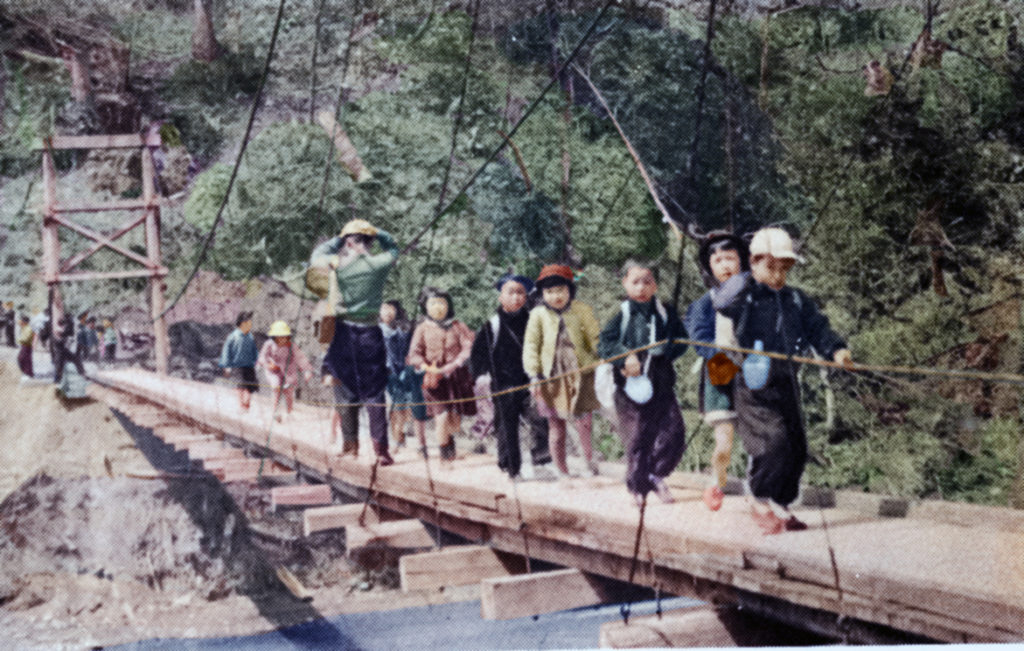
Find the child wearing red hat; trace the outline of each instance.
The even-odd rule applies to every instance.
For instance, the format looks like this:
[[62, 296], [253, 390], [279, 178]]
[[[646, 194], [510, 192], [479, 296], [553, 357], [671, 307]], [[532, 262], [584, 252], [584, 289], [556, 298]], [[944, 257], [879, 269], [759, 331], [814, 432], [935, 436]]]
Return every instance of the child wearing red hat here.
[[583, 456], [587, 465], [586, 475], [593, 476], [596, 472], [592, 457], [591, 431], [592, 427], [592, 412], [600, 407], [594, 388], [594, 367], [598, 361], [597, 350], [600, 327], [590, 306], [575, 299], [576, 287], [572, 270], [568, 266], [551, 264], [544, 266], [535, 284], [541, 293], [542, 303], [531, 311], [526, 330], [523, 351], [523, 367], [532, 382], [547, 378], [558, 378], [532, 387], [531, 392], [537, 401], [539, 413], [549, 421], [549, 447], [559, 475], [569, 477], [566, 461], [566, 446], [567, 420], [572, 419], [579, 434]]

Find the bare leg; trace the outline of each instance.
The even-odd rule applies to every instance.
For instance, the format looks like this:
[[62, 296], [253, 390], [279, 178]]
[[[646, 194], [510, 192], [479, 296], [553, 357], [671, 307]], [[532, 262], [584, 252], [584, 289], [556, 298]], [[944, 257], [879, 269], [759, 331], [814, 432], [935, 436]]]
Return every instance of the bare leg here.
[[451, 433], [448, 428], [448, 412], [442, 412], [434, 417], [434, 426], [435, 434], [439, 447], [445, 447], [449, 442]]
[[404, 431], [405, 425], [411, 416], [411, 412], [407, 409], [403, 410], [392, 410], [389, 419], [392, 439], [397, 447], [404, 444], [405, 436]]
[[715, 446], [712, 456], [712, 465], [714, 477], [719, 488], [724, 488], [727, 482], [727, 473], [732, 451], [734, 435], [734, 424], [729, 421], [717, 423], [714, 428]]
[[427, 445], [426, 438], [426, 422], [417, 419], [413, 419], [413, 427], [421, 448], [426, 449]]
[[579, 435], [581, 447], [581, 451], [589, 468], [592, 463], [592, 414], [588, 413], [575, 418], [575, 426]]
[[288, 414], [291, 414], [293, 410], [294, 398], [294, 387], [289, 387], [284, 389], [284, 393], [286, 404], [286, 409]]
[[553, 461], [558, 469], [563, 473], [568, 474], [568, 470], [566, 462], [566, 421], [560, 418], [552, 416], [548, 418], [549, 428], [549, 450]]

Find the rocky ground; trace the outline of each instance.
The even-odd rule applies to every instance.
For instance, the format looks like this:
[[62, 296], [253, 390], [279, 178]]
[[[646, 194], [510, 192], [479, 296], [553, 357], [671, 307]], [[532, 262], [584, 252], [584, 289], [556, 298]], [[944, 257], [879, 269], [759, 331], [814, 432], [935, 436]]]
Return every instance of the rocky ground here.
[[[396, 589], [397, 573], [393, 564], [372, 568], [355, 566], [345, 559], [343, 533], [326, 532], [302, 539], [299, 512], [269, 513], [269, 487], [248, 483], [222, 484], [205, 475], [171, 479], [145, 479], [155, 471], [146, 453], [148, 432], [99, 402], [68, 403], [59, 399], [51, 385], [21, 385], [12, 362], [0, 358], [0, 386], [6, 407], [0, 413], [0, 644], [5, 648], [77, 648], [161, 637], [200, 637], [247, 634], [295, 624], [331, 614], [397, 608], [473, 598], [457, 590], [440, 593], [404, 595]], [[278, 581], [276, 571], [284, 566], [314, 594], [313, 602], [298, 601]]]

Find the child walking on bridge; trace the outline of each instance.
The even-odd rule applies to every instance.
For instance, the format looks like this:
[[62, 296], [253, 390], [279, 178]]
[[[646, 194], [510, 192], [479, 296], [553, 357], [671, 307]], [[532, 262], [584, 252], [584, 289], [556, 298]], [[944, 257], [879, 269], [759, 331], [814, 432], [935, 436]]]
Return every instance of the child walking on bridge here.
[[590, 306], [575, 299], [576, 287], [572, 269], [565, 265], [551, 264], [542, 268], [535, 285], [541, 293], [542, 303], [531, 311], [526, 329], [523, 350], [523, 367], [532, 382], [548, 378], [559, 378], [532, 387], [531, 392], [538, 405], [538, 412], [549, 420], [549, 448], [560, 478], [569, 477], [566, 455], [567, 420], [573, 419], [579, 437], [586, 468], [583, 475], [594, 476], [597, 472], [592, 456], [592, 412], [600, 407], [595, 391], [593, 368], [580, 372], [584, 368], [591, 367], [599, 361], [597, 350], [600, 327]]
[[427, 317], [414, 330], [407, 360], [409, 365], [425, 373], [422, 386], [424, 401], [437, 403], [426, 405], [428, 415], [433, 418], [442, 461], [449, 462], [456, 458], [456, 447], [454, 435], [460, 428], [462, 416], [476, 415], [475, 401], [469, 399], [473, 397], [472, 381], [468, 365], [474, 335], [465, 324], [455, 319], [450, 294], [433, 287], [425, 287], [420, 296], [420, 306]]
[[685, 426], [675, 392], [676, 377], [672, 362], [686, 351], [686, 345], [672, 342], [687, 335], [677, 312], [657, 299], [657, 283], [651, 267], [629, 260], [623, 268], [622, 282], [627, 298], [616, 315], [608, 321], [601, 333], [598, 351], [602, 358], [615, 357], [656, 342], [665, 342], [655, 347], [614, 360], [612, 364], [616, 387], [614, 400], [627, 460], [627, 487], [639, 506], [647, 493], [653, 489], [664, 503], [675, 501], [665, 479], [678, 465], [686, 449]]
[[250, 408], [251, 394], [258, 390], [258, 382], [255, 370], [258, 354], [255, 342], [251, 334], [253, 313], [248, 311], [241, 311], [236, 318], [236, 329], [232, 331], [223, 344], [219, 365], [224, 371], [225, 376], [229, 377], [234, 374], [236, 381], [236, 388], [240, 407], [244, 412]]
[[[748, 486], [756, 502], [752, 507], [752, 516], [766, 534], [806, 529], [806, 525], [790, 513], [788, 507], [796, 499], [808, 452], [800, 404], [797, 363], [750, 354], [733, 386], [738, 430], [749, 457]], [[750, 272], [737, 275], [727, 280], [713, 299], [715, 309], [736, 323], [736, 336], [740, 346], [789, 355], [798, 355], [810, 348], [839, 364], [849, 365], [852, 357], [844, 342], [831, 328], [827, 319], [803, 291], [786, 286], [787, 275], [797, 259], [790, 236], [780, 228], [765, 228], [756, 233], [750, 244]]]
[[264, 370], [268, 381], [274, 393], [275, 418], [279, 423], [284, 419], [277, 410], [281, 396], [285, 398], [287, 415], [293, 412], [294, 393], [300, 370], [307, 384], [312, 377], [312, 367], [308, 359], [301, 349], [293, 343], [291, 329], [285, 321], [278, 320], [272, 324], [267, 334], [269, 338], [264, 344], [259, 355], [259, 364]]
[[[727, 353], [714, 347], [696, 346], [696, 352], [703, 360], [699, 393], [699, 406], [704, 419], [714, 432], [715, 444], [711, 461], [713, 478], [703, 494], [704, 503], [711, 511], [717, 511], [722, 505], [732, 451], [736, 418], [733, 401], [733, 381], [738, 367], [732, 360], [740, 357], [734, 353]], [[692, 303], [687, 312], [685, 322], [687, 331], [697, 341], [737, 346], [732, 320], [715, 311], [712, 301], [722, 283], [743, 271], [749, 271], [749, 254], [746, 242], [740, 237], [724, 231], [709, 233], [699, 249], [698, 262], [709, 291]]]

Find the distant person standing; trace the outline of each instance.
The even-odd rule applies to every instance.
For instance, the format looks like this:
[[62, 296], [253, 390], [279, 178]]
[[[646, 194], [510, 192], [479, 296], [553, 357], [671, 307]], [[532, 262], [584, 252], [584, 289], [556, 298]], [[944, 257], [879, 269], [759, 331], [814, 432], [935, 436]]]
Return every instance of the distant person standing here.
[[3, 304], [2, 310], [0, 310], [0, 328], [4, 337], [6, 345], [10, 347], [15, 347], [15, 332], [16, 314], [14, 310], [14, 306], [12, 302], [8, 301]]
[[53, 330], [52, 343], [52, 356], [54, 368], [54, 383], [60, 385], [62, 380], [66, 365], [72, 362], [80, 375], [85, 376], [85, 371], [81, 360], [79, 348], [76, 346], [73, 351], [69, 344], [75, 338], [74, 329], [74, 322], [70, 314], [65, 314]]
[[35, 338], [35, 334], [29, 324], [30, 319], [26, 314], [22, 314], [20, 318], [20, 330], [17, 342], [19, 346], [18, 361], [19, 368], [25, 377], [30, 378], [34, 377], [33, 371], [32, 354], [32, 346]]
[[105, 361], [112, 363], [115, 359], [117, 344], [117, 333], [110, 319], [104, 321], [103, 328], [103, 337], [102, 339]]
[[242, 410], [250, 409], [251, 395], [259, 389], [255, 370], [258, 354], [255, 342], [251, 334], [253, 313], [249, 311], [242, 311], [236, 317], [236, 328], [229, 335], [223, 345], [219, 365], [224, 371], [225, 376], [235, 375], [236, 381], [236, 387], [240, 406]]

